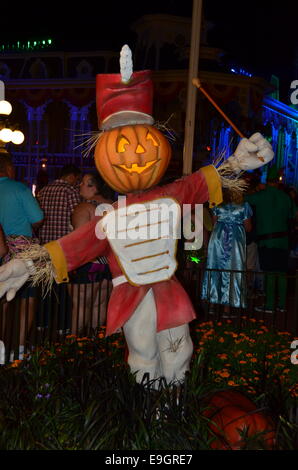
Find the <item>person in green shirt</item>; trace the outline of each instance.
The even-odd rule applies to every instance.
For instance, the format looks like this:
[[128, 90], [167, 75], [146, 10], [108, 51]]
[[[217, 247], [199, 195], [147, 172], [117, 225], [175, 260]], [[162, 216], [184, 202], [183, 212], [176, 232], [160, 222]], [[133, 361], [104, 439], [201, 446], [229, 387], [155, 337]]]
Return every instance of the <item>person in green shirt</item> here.
[[[257, 241], [259, 254], [260, 266], [261, 270], [266, 273], [266, 301], [265, 306], [261, 310], [271, 314], [276, 306], [275, 295], [277, 292], [278, 300], [277, 309], [285, 312], [287, 284], [286, 273], [288, 268], [289, 250], [289, 238], [288, 234], [290, 221], [295, 217], [295, 210], [293, 202], [289, 196], [283, 191], [278, 188], [278, 169], [273, 165], [268, 172], [267, 183], [265, 189], [245, 196], [245, 200], [251, 204], [255, 212]], [[277, 282], [277, 291], [274, 287]]]

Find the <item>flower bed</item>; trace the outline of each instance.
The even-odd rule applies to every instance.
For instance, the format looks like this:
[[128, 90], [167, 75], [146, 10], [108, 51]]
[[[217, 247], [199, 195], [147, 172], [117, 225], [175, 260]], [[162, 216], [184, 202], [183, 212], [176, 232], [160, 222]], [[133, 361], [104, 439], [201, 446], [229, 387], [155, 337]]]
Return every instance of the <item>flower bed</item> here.
[[[240, 327], [235, 327], [230, 320], [223, 322], [193, 322], [191, 330], [195, 348], [190, 372], [177, 400], [169, 386], [153, 392], [135, 383], [134, 378], [124, 360], [125, 343], [121, 333], [105, 339], [105, 331], [103, 327], [91, 338], [68, 335], [64, 344], [55, 344], [49, 347], [36, 348], [25, 361], [16, 361], [0, 369], [0, 449], [64, 449], [85, 450], [144, 449], [185, 450], [210, 449], [213, 439], [204, 411], [204, 397], [216, 390], [239, 390], [254, 401], [259, 408], [266, 409], [273, 418], [277, 426], [277, 449], [298, 449], [298, 426], [289, 421], [289, 409], [297, 404], [297, 366], [291, 363], [291, 343], [294, 339], [287, 333], [269, 330], [263, 322], [242, 318]], [[245, 442], [245, 448], [263, 448], [248, 438]]]
[[277, 331], [268, 328], [263, 320], [248, 319], [242, 316], [241, 326], [236, 329], [231, 320], [223, 322], [208, 322], [202, 323], [194, 328], [193, 333], [196, 354], [202, 354], [208, 364], [208, 376], [219, 389], [226, 386], [243, 388], [254, 399], [278, 386], [287, 399], [287, 406], [296, 405], [296, 399], [298, 395], [298, 365], [292, 364], [291, 357], [294, 351], [291, 347], [291, 343], [298, 338], [292, 338], [290, 333]]

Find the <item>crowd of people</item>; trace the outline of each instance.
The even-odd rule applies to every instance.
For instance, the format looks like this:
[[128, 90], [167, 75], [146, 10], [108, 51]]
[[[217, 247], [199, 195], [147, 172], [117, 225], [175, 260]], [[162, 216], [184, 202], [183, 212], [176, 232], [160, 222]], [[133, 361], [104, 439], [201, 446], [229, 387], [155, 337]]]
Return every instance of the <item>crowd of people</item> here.
[[[94, 217], [96, 206], [102, 202], [113, 202], [114, 194], [96, 171], [83, 175], [80, 169], [73, 165], [67, 165], [63, 167], [58, 178], [51, 182], [44, 180], [45, 185], [40, 185], [34, 197], [30, 188], [24, 184], [15, 180], [15, 173], [12, 158], [8, 153], [2, 153], [0, 160], [0, 264], [4, 264], [12, 258], [15, 254], [34, 243], [44, 244], [62, 237]], [[111, 287], [110, 274], [106, 258], [101, 258], [88, 263], [70, 274], [70, 283], [67, 290], [71, 302], [66, 303], [72, 309], [70, 328], [73, 333], [80, 331], [88, 320], [86, 316], [86, 311], [92, 311], [92, 324], [94, 328], [105, 323], [105, 317], [108, 298], [108, 292]], [[21, 354], [25, 340], [25, 318], [27, 323], [27, 332], [31, 328], [36, 308], [37, 294], [37, 289], [26, 284], [17, 292], [17, 297], [21, 299], [20, 324], [20, 336], [19, 340]], [[46, 303], [50, 296], [55, 296], [55, 303], [60, 296], [61, 285], [55, 285], [52, 292], [46, 295], [44, 304], [50, 306], [51, 302]], [[4, 304], [4, 325], [8, 304]], [[65, 302], [61, 302], [60, 309], [65, 308]], [[46, 317], [49, 317], [50, 312], [46, 312]], [[77, 289], [81, 290], [79, 296]]]
[[[286, 308], [287, 284], [287, 271], [298, 268], [298, 194], [295, 188], [286, 186], [281, 182], [278, 170], [274, 166], [269, 169], [266, 185], [261, 183], [258, 171], [246, 174], [247, 188], [243, 195], [231, 190], [223, 190], [224, 201], [221, 205], [211, 210], [213, 225], [209, 216], [208, 241], [204, 240], [207, 256], [201, 294], [202, 299], [213, 305], [223, 305], [223, 317], [231, 316], [230, 307], [247, 308], [247, 271], [254, 273], [250, 280], [250, 286], [255, 292], [263, 291], [265, 295], [265, 305], [257, 307], [270, 314], [276, 307], [283, 313]], [[39, 187], [34, 197], [29, 187], [14, 180], [14, 166], [9, 154], [3, 153], [0, 160], [0, 255], [1, 263], [5, 263], [21, 250], [33, 243], [44, 244], [62, 237], [95, 217], [95, 210], [99, 203], [112, 203], [115, 199], [115, 195], [96, 171], [84, 174], [74, 165], [63, 166], [59, 178], [49, 183], [47, 177]], [[74, 334], [84, 326], [86, 309], [90, 314], [88, 320], [94, 328], [105, 323], [105, 316], [108, 299], [112, 284], [109, 269], [106, 258], [99, 258], [91, 261], [70, 274], [70, 283], [67, 289], [71, 302], [70, 330]], [[26, 284], [17, 294], [23, 306], [26, 299], [29, 315], [27, 321], [30, 329], [33, 320], [37, 290]], [[25, 340], [25, 327], [21, 308], [20, 344], [23, 345]], [[94, 281], [101, 282], [99, 294], [99, 284], [95, 287]], [[258, 276], [257, 272], [262, 272], [264, 276]]]

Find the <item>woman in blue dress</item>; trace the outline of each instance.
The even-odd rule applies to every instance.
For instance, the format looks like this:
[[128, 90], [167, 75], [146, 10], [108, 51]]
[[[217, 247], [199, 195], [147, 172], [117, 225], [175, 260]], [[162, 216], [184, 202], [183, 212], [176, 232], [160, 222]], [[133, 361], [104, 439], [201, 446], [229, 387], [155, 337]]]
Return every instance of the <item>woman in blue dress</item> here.
[[240, 272], [230, 272], [230, 270], [241, 271], [245, 271], [246, 267], [246, 233], [252, 229], [251, 222], [252, 210], [247, 202], [243, 203], [242, 195], [236, 192], [224, 189], [223, 194], [223, 203], [212, 210], [214, 226], [209, 242], [206, 269], [203, 280], [202, 291], [202, 298], [214, 304], [220, 304], [225, 306], [225, 312], [229, 311], [230, 306], [246, 308], [246, 298], [245, 275]]

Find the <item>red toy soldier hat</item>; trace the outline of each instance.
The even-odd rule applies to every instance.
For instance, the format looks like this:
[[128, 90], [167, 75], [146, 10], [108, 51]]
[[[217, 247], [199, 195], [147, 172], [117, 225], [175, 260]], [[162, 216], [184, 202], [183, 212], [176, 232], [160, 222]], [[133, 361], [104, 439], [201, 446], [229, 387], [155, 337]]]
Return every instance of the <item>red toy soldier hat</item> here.
[[[147, 70], [132, 73], [132, 68], [126, 80], [123, 77], [122, 73], [116, 74], [100, 74], [96, 76], [96, 101], [99, 129], [106, 130], [116, 127], [133, 124], [153, 124], [154, 120], [152, 116], [153, 86], [151, 78], [151, 72]], [[133, 65], [125, 63], [126, 68]], [[129, 50], [128, 46], [123, 47]]]

